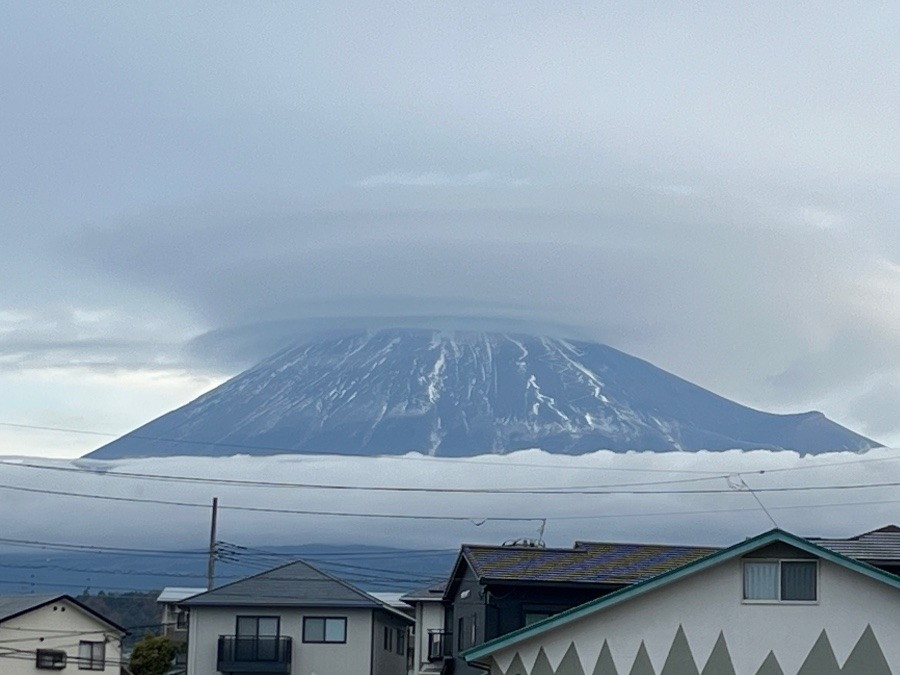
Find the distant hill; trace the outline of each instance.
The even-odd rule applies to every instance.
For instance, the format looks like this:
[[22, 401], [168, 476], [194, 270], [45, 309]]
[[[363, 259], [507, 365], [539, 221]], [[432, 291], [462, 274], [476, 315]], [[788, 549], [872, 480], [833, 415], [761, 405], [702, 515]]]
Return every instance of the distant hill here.
[[777, 416], [742, 406], [607, 345], [530, 335], [393, 329], [373, 332], [357, 332], [300, 344], [283, 350], [186, 405], [151, 422], [87, 455], [94, 459], [182, 455], [217, 456], [243, 454], [317, 453], [367, 455], [398, 454], [414, 451], [441, 456], [468, 456], [538, 447], [553, 453], [577, 454], [598, 450], [667, 450], [788, 449], [810, 454], [840, 450], [862, 451], [880, 445], [833, 422], [817, 411]]
[[[202, 587], [206, 585], [207, 554], [202, 550], [166, 551], [155, 554], [143, 551], [129, 552], [81, 552], [48, 550], [35, 553], [13, 552], [0, 553], [1, 586], [0, 595], [18, 595], [36, 593], [66, 593], [83, 596], [112, 595], [125, 598], [159, 590], [167, 586]], [[456, 549], [410, 550], [374, 546], [309, 544], [296, 546], [271, 546], [249, 549], [221, 543], [216, 569], [216, 585], [227, 583], [301, 558], [371, 592], [408, 592], [446, 578], [455, 559]], [[145, 623], [123, 623], [127, 628]]]

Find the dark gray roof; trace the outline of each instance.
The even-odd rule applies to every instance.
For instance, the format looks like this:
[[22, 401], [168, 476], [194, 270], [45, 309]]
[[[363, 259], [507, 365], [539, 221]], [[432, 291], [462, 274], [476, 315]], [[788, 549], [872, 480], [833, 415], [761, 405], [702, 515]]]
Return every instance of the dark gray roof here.
[[297, 561], [214, 589], [191, 597], [179, 604], [187, 606], [291, 606], [301, 607], [321, 606], [336, 607], [353, 607], [395, 610], [371, 595], [303, 561]]
[[77, 607], [81, 610], [118, 631], [125, 633], [126, 629], [112, 621], [93, 609], [71, 596], [65, 594], [47, 595], [0, 596], [0, 622], [10, 619], [30, 611], [55, 602], [66, 601]]
[[881, 562], [894, 561], [900, 563], [900, 528], [896, 525], [890, 525], [852, 537], [844, 539], [833, 539], [809, 537], [808, 539], [815, 544], [846, 556], [860, 560]]
[[508, 546], [486, 546], [464, 545], [460, 553], [480, 580], [539, 583], [601, 583], [617, 585], [634, 583], [657, 575], [701, 558], [718, 550], [710, 547], [585, 542], [578, 541], [572, 549]]

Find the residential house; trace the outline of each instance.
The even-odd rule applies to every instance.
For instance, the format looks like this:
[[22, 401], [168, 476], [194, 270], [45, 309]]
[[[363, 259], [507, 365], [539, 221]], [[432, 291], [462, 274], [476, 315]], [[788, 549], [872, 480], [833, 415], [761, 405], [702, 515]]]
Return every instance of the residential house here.
[[433, 675], [442, 671], [445, 658], [450, 656], [450, 646], [445, 629], [445, 608], [443, 602], [445, 582], [402, 595], [400, 599], [413, 608], [414, 628], [412, 635], [413, 649], [412, 672], [416, 675]]
[[411, 618], [369, 594], [303, 561], [298, 561], [219, 587], [184, 600], [181, 604], [190, 610], [187, 675], [255, 673], [293, 675], [407, 675], [406, 641]]
[[703, 547], [590, 542], [578, 541], [573, 548], [547, 548], [535, 546], [486, 546], [466, 545], [462, 547], [443, 595], [443, 602], [446, 608], [443, 638], [448, 663], [445, 672], [452, 668], [457, 675], [473, 675], [479, 671], [459, 657], [462, 651], [563, 611], [704, 557], [717, 549]]
[[176, 654], [171, 668], [168, 675], [183, 675], [186, 671], [187, 646], [188, 634], [188, 620], [189, 610], [179, 604], [185, 599], [206, 591], [206, 587], [165, 587], [157, 598], [157, 603], [161, 605], [162, 611], [161, 619], [162, 633], [178, 646], [179, 650]]
[[463, 656], [471, 665], [495, 675], [883, 675], [900, 674], [900, 642], [896, 638], [900, 622], [900, 577], [783, 531], [776, 529], [690, 562], [467, 650]]
[[20, 675], [51, 671], [91, 671], [108, 675], [119, 675], [122, 660], [121, 646], [126, 630], [69, 595], [27, 595], [23, 596], [0, 596], [0, 671], [5, 675]]
[[161, 620], [162, 634], [177, 642], [183, 643], [187, 641], [188, 617], [188, 609], [179, 604], [187, 598], [205, 592], [207, 588], [191, 587], [165, 587], [157, 598], [157, 603], [161, 605], [162, 613]]
[[900, 528], [896, 525], [890, 525], [855, 536], [843, 539], [839, 538], [807, 538], [813, 543], [841, 554], [864, 562], [894, 574], [900, 574]]

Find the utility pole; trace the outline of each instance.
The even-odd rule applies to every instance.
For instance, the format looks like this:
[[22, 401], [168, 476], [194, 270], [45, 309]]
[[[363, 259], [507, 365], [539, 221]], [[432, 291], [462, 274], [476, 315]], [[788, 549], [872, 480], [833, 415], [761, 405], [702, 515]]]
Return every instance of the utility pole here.
[[218, 508], [218, 498], [214, 497], [212, 503], [211, 527], [210, 534], [208, 556], [207, 579], [207, 590], [211, 590], [214, 584], [215, 564], [216, 555], [217, 551], [216, 542], [217, 514]]

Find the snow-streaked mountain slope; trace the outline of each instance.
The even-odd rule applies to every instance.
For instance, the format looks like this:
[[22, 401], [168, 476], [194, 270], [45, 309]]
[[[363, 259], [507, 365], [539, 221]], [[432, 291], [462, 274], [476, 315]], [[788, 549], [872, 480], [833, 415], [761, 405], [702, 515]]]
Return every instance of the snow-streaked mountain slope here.
[[813, 412], [779, 416], [743, 407], [629, 355], [600, 344], [525, 335], [396, 329], [354, 333], [287, 348], [188, 404], [149, 423], [88, 455], [96, 459], [142, 456], [272, 454], [286, 452], [376, 455], [417, 451], [442, 456], [464, 456], [539, 447], [551, 452], [573, 454], [601, 449], [655, 451], [746, 448], [793, 449], [804, 453], [867, 449], [879, 445]]

